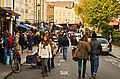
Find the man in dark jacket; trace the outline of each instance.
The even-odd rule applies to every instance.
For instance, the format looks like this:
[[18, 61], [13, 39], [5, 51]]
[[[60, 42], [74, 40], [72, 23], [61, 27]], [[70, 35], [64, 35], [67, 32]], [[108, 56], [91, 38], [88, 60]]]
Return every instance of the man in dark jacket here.
[[25, 41], [24, 34], [20, 33], [19, 44], [20, 46], [21, 44], [22, 54], [23, 54], [24, 47], [25, 45]]
[[[62, 42], [61, 43], [63, 36], [61, 33], [58, 38], [58, 52], [57, 50], [58, 54], [60, 49], [61, 50]], [[60, 52], [61, 52], [61, 51], [60, 51]]]
[[33, 44], [34, 39], [33, 38], [32, 32], [31, 31], [27, 37], [28, 41], [27, 40], [28, 44], [27, 42], [28, 46], [27, 56], [28, 54], [29, 56], [29, 51], [31, 56]]
[[63, 38], [61, 42], [62, 42], [63, 52], [63, 57], [66, 61], [67, 55], [67, 48], [69, 45], [69, 41], [66, 34], [65, 35]]
[[92, 38], [90, 43], [91, 51], [90, 55], [91, 69], [91, 74], [94, 79], [96, 79], [96, 74], [98, 70], [99, 64], [99, 54], [100, 54], [102, 50], [101, 43], [99, 41], [98, 42], [96, 38], [97, 36], [95, 32], [92, 34]]

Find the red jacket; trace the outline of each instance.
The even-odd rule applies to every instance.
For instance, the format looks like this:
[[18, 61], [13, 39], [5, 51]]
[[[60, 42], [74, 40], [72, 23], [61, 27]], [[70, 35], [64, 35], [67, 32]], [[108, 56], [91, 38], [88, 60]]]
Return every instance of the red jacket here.
[[13, 39], [12, 35], [9, 35], [9, 42], [11, 48], [12, 46]]

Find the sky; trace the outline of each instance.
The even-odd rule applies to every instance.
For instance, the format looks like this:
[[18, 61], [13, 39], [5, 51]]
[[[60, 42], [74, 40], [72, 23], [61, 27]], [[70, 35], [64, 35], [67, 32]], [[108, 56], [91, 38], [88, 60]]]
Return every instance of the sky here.
[[49, 1], [75, 1], [73, 0], [46, 0]]

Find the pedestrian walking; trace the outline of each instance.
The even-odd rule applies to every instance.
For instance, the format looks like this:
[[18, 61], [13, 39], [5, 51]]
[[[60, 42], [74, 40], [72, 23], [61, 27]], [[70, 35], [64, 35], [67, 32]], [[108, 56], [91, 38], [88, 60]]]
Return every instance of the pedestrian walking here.
[[26, 50], [27, 48], [27, 32], [25, 32], [24, 35], [25, 40], [24, 47]]
[[53, 46], [52, 54], [51, 65], [51, 69], [55, 68], [54, 59], [55, 56], [58, 49], [56, 42], [55, 44], [53, 37], [52, 40], [52, 48]]
[[69, 41], [66, 34], [65, 34], [62, 40], [62, 47], [63, 51], [62, 49], [63, 53], [63, 57], [66, 61], [67, 57], [67, 49], [69, 45]]
[[79, 41], [77, 45], [78, 50], [77, 51], [78, 65], [78, 72], [79, 76], [78, 79], [81, 79], [81, 74], [82, 60], [83, 62], [83, 69], [82, 78], [85, 78], [86, 68], [87, 59], [90, 57], [88, 56], [90, 51], [91, 51], [90, 45], [89, 44], [87, 35], [83, 35], [82, 40], [83, 41]]
[[92, 38], [90, 42], [91, 51], [90, 55], [91, 69], [91, 76], [95, 79], [96, 79], [96, 75], [98, 70], [99, 64], [99, 54], [100, 56], [102, 49], [101, 44], [98, 40], [97, 42], [97, 38], [96, 40], [97, 36], [95, 32], [92, 34]]
[[6, 64], [6, 61], [7, 55], [10, 56], [11, 59], [11, 56], [9, 44], [9, 39], [10, 41], [9, 37], [9, 33], [6, 32], [4, 38], [3, 44], [4, 48], [4, 62], [2, 63]]
[[[49, 52], [48, 64], [48, 70], [50, 73], [51, 69], [51, 62], [54, 62], [50, 60], [53, 58], [53, 49], [54, 51], [52, 43], [52, 37], [49, 38], [49, 43], [51, 48], [52, 58], [50, 58], [50, 54]], [[48, 39], [48, 34], [47, 37]]]
[[63, 35], [61, 33], [58, 37], [58, 51], [56, 52], [61, 53], [62, 53], [62, 44], [61, 39], [62, 41]]
[[25, 39], [24, 34], [20, 33], [19, 41], [19, 45], [20, 45], [22, 50], [21, 51], [23, 55], [23, 51], [25, 46]]
[[43, 39], [41, 39], [41, 41], [39, 45], [39, 56], [41, 56], [42, 66], [42, 71], [43, 77], [48, 76], [48, 68], [47, 70], [48, 66], [48, 59], [51, 58], [52, 58], [51, 49], [49, 42], [49, 38], [48, 40], [47, 36], [43, 35]]
[[112, 45], [113, 39], [112, 35], [109, 35], [108, 41], [109, 43], [110, 49], [110, 53], [112, 50]]
[[71, 41], [71, 50], [72, 50], [77, 47], [77, 40], [75, 35], [73, 35]]
[[16, 30], [15, 41], [15, 51], [19, 51], [20, 50], [19, 45], [19, 32], [20, 31]]
[[28, 56], [30, 52], [30, 56], [32, 52], [33, 42], [34, 39], [32, 35], [32, 33], [31, 31], [27, 37], [28, 42], [27, 40], [28, 48], [27, 54]]

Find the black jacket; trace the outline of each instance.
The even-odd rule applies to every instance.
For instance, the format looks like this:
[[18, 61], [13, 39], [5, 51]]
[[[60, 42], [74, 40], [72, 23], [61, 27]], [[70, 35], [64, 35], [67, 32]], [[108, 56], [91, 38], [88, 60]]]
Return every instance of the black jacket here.
[[69, 46], [69, 41], [67, 37], [63, 37], [63, 38], [61, 42], [62, 46]]
[[101, 54], [102, 50], [102, 47], [100, 42], [98, 41], [96, 40], [98, 39], [91, 39], [91, 40], [90, 44], [91, 50], [90, 54], [93, 55], [97, 55]]

